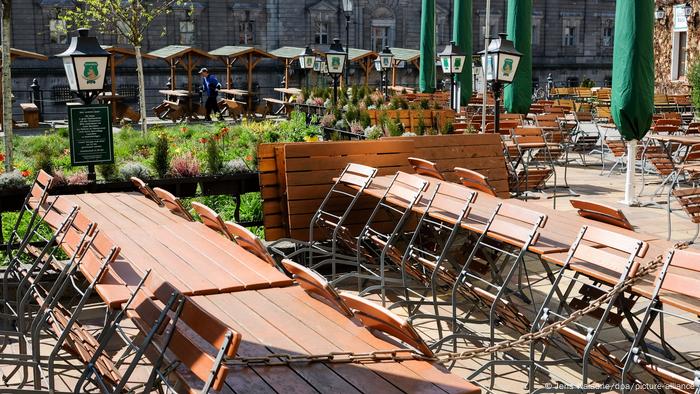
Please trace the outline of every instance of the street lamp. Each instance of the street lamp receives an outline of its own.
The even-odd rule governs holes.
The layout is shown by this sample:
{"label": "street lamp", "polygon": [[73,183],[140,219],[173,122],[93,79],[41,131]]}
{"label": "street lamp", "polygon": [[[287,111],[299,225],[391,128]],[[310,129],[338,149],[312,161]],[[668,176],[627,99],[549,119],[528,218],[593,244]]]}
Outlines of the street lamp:
{"label": "street lamp", "polygon": [[68,49],[62,53],[55,56],[62,58],[64,67],[71,91],[75,92],[88,106],[95,98],[104,89],[105,77],[108,59],[110,54],[102,48],[96,38],[89,36],[89,29],[78,29],[78,37],[72,37]]}
{"label": "street lamp", "polygon": [[301,69],[305,72],[306,87],[309,88],[309,80],[308,75],[309,71],[315,68],[316,57],[312,49],[308,45],[302,52],[299,57],[299,61]]}
{"label": "street lamp", "polygon": [[686,18],[689,19],[691,18],[693,12],[693,8],[689,0],[685,4],[684,9]]}
{"label": "street lamp", "polygon": [[489,45],[487,50],[479,52],[482,57],[482,64],[484,65],[486,73],[486,80],[491,83],[495,101],[495,129],[497,133],[500,126],[500,98],[501,90],[503,85],[512,83],[518,67],[522,54],[516,50],[512,41],[508,40],[506,34],[501,33],[498,38],[492,40]]}
{"label": "street lamp", "polygon": [[379,57],[375,61],[375,68],[383,74],[381,78],[382,84],[379,89],[383,88],[383,92],[386,100],[388,100],[388,90],[387,75],[388,71],[393,65],[394,54],[393,54],[388,46],[385,46],[383,50],[379,53]]}
{"label": "street lamp", "polygon": [[347,58],[347,54],[343,49],[340,39],[335,38],[328,52],[326,52],[326,62],[327,70],[333,79],[333,86],[334,90],[333,101],[334,106],[337,102],[337,94],[339,78],[343,75]]}
{"label": "street lamp", "polygon": [[[350,40],[349,34],[350,20],[353,10],[353,4],[352,0],[342,0],[343,10],[346,20],[346,58],[348,59],[350,58],[349,53],[350,43],[349,38]],[[345,72],[345,86],[348,86],[349,78],[349,69],[350,68],[346,67]]]}
{"label": "street lamp", "polygon": [[462,72],[466,56],[461,51],[454,41],[451,41],[440,54],[438,54],[443,71],[443,73],[450,75],[451,79],[451,84],[450,88],[451,96],[450,95],[451,108],[456,111],[458,110],[457,105],[457,101],[455,85],[455,75],[460,74]]}

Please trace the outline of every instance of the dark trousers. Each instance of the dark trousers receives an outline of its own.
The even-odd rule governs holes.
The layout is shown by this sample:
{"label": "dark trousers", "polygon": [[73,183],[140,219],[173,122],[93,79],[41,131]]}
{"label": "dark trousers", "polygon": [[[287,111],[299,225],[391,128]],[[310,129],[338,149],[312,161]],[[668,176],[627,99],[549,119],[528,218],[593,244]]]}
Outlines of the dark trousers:
{"label": "dark trousers", "polygon": [[211,113],[214,111],[221,120],[222,116],[218,107],[218,105],[217,96],[208,96],[205,103],[205,107],[206,113],[205,120],[211,120]]}

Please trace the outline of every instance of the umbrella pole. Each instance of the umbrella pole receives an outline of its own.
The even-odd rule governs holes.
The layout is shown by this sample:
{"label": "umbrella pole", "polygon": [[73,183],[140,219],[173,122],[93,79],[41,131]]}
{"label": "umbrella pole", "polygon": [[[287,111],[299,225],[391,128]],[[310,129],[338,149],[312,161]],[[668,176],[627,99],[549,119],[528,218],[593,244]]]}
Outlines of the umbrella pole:
{"label": "umbrella pole", "polygon": [[[482,66],[483,82],[482,115],[481,130],[482,134],[486,132],[486,118],[488,90],[487,81],[487,71],[486,66],[484,63]],[[487,53],[490,40],[490,34],[491,0],[486,0],[485,32],[484,49],[485,53]]]}
{"label": "umbrella pole", "polygon": [[627,155],[627,163],[625,187],[625,199],[620,203],[630,206],[639,206],[639,202],[636,198],[635,185],[635,179],[636,161],[637,145],[638,141],[636,139],[628,141],[627,146],[628,150]]}

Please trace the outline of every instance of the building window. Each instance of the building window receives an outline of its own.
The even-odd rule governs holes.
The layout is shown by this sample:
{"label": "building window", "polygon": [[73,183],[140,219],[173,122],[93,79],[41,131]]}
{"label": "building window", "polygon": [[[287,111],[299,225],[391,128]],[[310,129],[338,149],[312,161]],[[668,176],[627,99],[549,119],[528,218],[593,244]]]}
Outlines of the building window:
{"label": "building window", "polygon": [[671,69],[672,73],[671,78],[674,80],[682,79],[686,77],[687,67],[687,31],[680,31],[673,34],[673,43],[672,64]]}
{"label": "building window", "polygon": [[534,17],[532,23],[532,34],[531,39],[533,47],[534,46],[540,46],[541,42],[542,18],[536,17]]}
{"label": "building window", "polygon": [[59,19],[51,19],[49,23],[50,37],[50,42],[53,44],[67,44],[67,36],[66,21]]}
{"label": "building window", "polygon": [[[493,13],[490,18],[489,36],[492,37],[496,37],[501,31],[499,27],[500,25],[500,21],[501,15]],[[480,25],[482,26],[480,30],[480,43],[485,41],[486,35],[486,19],[485,15],[481,15],[480,20]]]}
{"label": "building window", "polygon": [[577,27],[575,26],[564,26],[563,31],[563,39],[562,46],[569,47],[571,47],[575,45],[576,41],[576,31]]}
{"label": "building window", "polygon": [[255,43],[255,23],[250,17],[250,12],[246,10],[244,19],[239,22],[238,26],[239,40],[239,44],[244,44],[251,45]]}
{"label": "building window", "polygon": [[193,21],[188,18],[184,20],[179,22],[180,41],[180,45],[194,45],[195,31],[195,25],[194,21]]}
{"label": "building window", "polygon": [[604,22],[602,30],[602,47],[613,47],[614,26],[613,21],[608,19]]}
{"label": "building window", "polygon": [[315,44],[319,44],[323,45],[329,43],[328,37],[329,27],[329,22],[322,22],[320,21],[316,23],[315,40],[314,39]]}
{"label": "building window", "polygon": [[385,7],[379,7],[372,13],[371,30],[371,49],[379,53],[386,45],[390,47],[394,45],[394,39],[395,21],[393,12]]}

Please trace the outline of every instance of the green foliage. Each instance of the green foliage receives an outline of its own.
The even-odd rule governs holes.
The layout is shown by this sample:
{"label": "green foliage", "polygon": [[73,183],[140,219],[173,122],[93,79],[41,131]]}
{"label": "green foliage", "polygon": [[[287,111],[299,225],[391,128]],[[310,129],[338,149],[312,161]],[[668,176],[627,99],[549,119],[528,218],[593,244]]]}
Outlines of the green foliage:
{"label": "green foliage", "polygon": [[363,128],[368,128],[371,124],[371,119],[368,111],[364,110],[360,112],[359,121]]}
{"label": "green foliage", "polygon": [[0,190],[18,189],[22,187],[27,184],[27,179],[21,175],[19,171],[16,170],[11,172],[7,173],[0,174]]}
{"label": "green foliage", "polygon": [[97,172],[104,180],[111,181],[119,179],[119,171],[114,163],[110,163],[97,166]]}
{"label": "green foliage", "polygon": [[345,120],[349,123],[351,123],[360,119],[360,110],[354,105],[349,105],[348,108],[345,113]]}
{"label": "green foliage", "polygon": [[220,174],[223,167],[223,161],[220,148],[218,142],[213,139],[209,139],[207,143],[207,166],[209,174]]}
{"label": "green foliage", "polygon": [[156,142],[154,150],[153,161],[153,168],[159,178],[164,178],[168,172],[169,166],[170,157],[169,148],[169,139],[167,133],[161,132],[158,136]]}
{"label": "green foliage", "polygon": [[319,127],[315,125],[306,123],[306,114],[298,111],[293,111],[290,115],[290,120],[286,122],[283,122],[278,125],[280,139],[281,137],[283,141],[296,142],[303,142],[307,138],[313,137],[322,135]]}
{"label": "green foliage", "polygon": [[700,113],[700,62],[696,62],[690,69],[688,75],[688,81],[690,85],[694,87],[691,91],[691,98],[693,105],[696,110],[696,113]]}
{"label": "green foliage", "polygon": [[424,135],[426,131],[426,127],[423,113],[421,111],[418,116],[418,123],[415,131],[417,135]]}
{"label": "green foliage", "polygon": [[430,103],[428,99],[421,99],[419,105],[421,109],[426,109],[424,110],[430,109]]}
{"label": "green foliage", "polygon": [[119,171],[120,175],[123,179],[129,179],[132,177],[137,177],[143,180],[150,179],[151,175],[147,167],[141,163],[135,162],[128,162],[121,167]]}
{"label": "green foliage", "polygon": [[452,134],[454,131],[454,126],[452,122],[447,122],[443,127],[441,131],[442,134]]}

